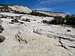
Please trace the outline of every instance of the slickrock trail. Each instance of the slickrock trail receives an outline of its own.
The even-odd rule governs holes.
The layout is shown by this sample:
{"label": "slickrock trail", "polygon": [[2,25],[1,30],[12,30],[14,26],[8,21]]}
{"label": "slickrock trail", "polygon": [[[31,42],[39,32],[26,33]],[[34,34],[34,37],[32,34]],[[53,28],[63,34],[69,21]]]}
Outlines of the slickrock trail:
{"label": "slickrock trail", "polygon": [[[24,16],[19,19],[21,20],[16,21],[18,20],[12,20],[11,17],[10,19],[8,18],[1,18],[2,22],[1,24],[4,29],[2,32],[1,34],[0,32],[0,41],[1,39],[0,46],[0,56],[74,56],[75,54],[74,55],[75,51],[75,29],[70,27],[68,27],[57,25],[50,25],[42,23],[42,20],[52,20],[52,18],[50,17],[43,17],[28,15],[22,15]],[[11,19],[12,21],[11,23]]]}

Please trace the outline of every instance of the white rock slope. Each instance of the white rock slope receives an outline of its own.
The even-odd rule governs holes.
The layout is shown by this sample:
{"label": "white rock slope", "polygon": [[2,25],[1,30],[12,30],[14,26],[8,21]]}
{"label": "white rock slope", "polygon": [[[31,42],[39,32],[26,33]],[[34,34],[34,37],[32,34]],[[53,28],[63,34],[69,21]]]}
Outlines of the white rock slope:
{"label": "white rock slope", "polygon": [[[75,49],[71,45],[75,46],[75,39],[74,41],[75,37],[75,29],[70,27],[61,26],[57,25],[49,25],[42,23],[42,20],[51,20],[54,18],[50,17],[43,17],[28,15],[23,15],[20,20],[18,20],[17,24],[16,22],[10,23],[12,19],[10,18],[11,19],[6,18],[2,18],[0,19],[4,22],[2,22],[2,26],[4,27],[4,31],[1,33],[0,34],[0,35],[5,37],[5,40],[4,41],[0,43],[0,56],[74,56]],[[71,30],[71,32],[67,32],[67,30]],[[23,22],[23,24],[19,23],[22,22]]]}

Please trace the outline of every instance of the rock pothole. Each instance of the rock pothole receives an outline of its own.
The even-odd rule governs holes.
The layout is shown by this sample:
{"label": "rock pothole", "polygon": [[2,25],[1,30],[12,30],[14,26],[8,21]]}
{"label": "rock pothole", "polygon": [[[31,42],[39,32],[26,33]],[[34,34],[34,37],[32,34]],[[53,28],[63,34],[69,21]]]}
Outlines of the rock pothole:
{"label": "rock pothole", "polygon": [[2,33],[4,29],[1,24],[0,26],[0,33]]}
{"label": "rock pothole", "polygon": [[5,38],[4,36],[0,35],[0,43],[4,42]]}

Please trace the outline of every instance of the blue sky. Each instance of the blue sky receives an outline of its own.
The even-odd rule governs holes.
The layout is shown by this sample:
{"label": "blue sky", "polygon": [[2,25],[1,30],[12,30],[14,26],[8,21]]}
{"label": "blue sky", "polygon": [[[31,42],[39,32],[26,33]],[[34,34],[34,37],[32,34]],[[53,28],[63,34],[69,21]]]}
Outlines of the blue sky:
{"label": "blue sky", "polygon": [[70,13],[75,14],[75,0],[0,0],[0,3],[11,4],[15,4],[20,5],[27,6],[32,9],[46,10],[51,11],[60,11]]}

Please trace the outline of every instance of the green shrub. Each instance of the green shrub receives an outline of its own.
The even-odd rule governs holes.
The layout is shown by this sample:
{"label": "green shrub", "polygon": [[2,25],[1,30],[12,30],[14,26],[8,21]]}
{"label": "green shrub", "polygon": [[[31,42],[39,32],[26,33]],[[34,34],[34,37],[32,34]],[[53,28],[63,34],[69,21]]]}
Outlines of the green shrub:
{"label": "green shrub", "polygon": [[71,15],[72,16],[68,15],[66,17],[65,15],[66,24],[69,25],[75,25],[75,16]]}

